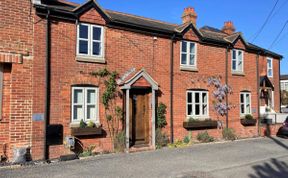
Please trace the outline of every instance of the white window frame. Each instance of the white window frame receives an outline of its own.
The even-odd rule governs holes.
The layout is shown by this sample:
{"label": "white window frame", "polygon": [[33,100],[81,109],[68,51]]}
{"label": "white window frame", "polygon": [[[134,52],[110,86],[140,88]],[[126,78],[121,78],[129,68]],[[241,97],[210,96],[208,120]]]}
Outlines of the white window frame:
{"label": "white window frame", "polygon": [[[197,68],[197,43],[191,41],[187,41],[183,40],[182,42],[181,40],[180,47],[180,66],[187,67]],[[190,64],[190,55],[194,53],[191,53],[190,50],[190,45],[193,44],[195,45],[194,60],[194,65]],[[187,43],[187,50],[186,52],[182,52],[182,43],[185,42]],[[182,64],[182,53],[186,53],[186,64]]]}
{"label": "white window frame", "polygon": [[[248,114],[252,114],[252,106],[251,93],[249,92],[240,92],[239,100],[240,106],[240,115],[243,116],[247,115]],[[246,95],[249,95],[250,105],[250,112],[247,112],[246,107],[247,103],[246,99]],[[241,103],[241,95],[244,95],[244,103]],[[244,105],[244,113],[242,113],[241,109],[241,105]]]}
{"label": "white window frame", "polygon": [[[105,49],[104,48],[104,36],[105,30],[103,26],[96,25],[84,23],[79,23],[77,26],[77,56],[91,57],[104,58]],[[80,41],[81,40],[88,41],[88,54],[85,54],[79,53]],[[86,39],[80,38],[80,25],[87,26],[88,26],[88,40]],[[94,27],[99,28],[101,29],[101,33],[100,40],[93,40],[93,29]],[[100,42],[100,55],[93,55],[93,42]]]}
{"label": "white window frame", "polygon": [[[267,59],[267,76],[271,78],[273,77],[273,59],[269,57]],[[271,62],[271,66],[269,68],[269,62]],[[271,70],[271,75],[269,75],[269,70]]]}
{"label": "white window frame", "polygon": [[286,90],[284,91],[288,91],[288,80],[284,80],[280,81],[281,83],[281,91]]}
{"label": "white window frame", "polygon": [[[72,87],[72,91],[71,106],[71,122],[74,123],[80,123],[81,119],[79,120],[80,119],[75,120],[73,119],[74,115],[74,106],[76,105],[80,105],[80,102],[79,104],[75,104],[74,102],[75,92],[73,91],[78,90],[82,90],[83,94],[83,103],[81,104],[83,107],[83,121],[85,122],[89,121],[93,121],[95,124],[99,124],[100,123],[99,118],[99,88],[97,87],[82,87],[78,86],[76,87]],[[94,119],[87,119],[87,106],[89,105],[87,102],[87,96],[88,90],[94,90],[95,92],[95,97],[96,95],[95,102],[95,110],[96,108],[95,114],[96,118]]]}
{"label": "white window frame", "polygon": [[[234,72],[243,73],[244,71],[244,51],[242,50],[236,49],[232,49],[231,54],[231,70],[233,74],[233,72],[236,73]],[[238,57],[238,52],[242,52],[242,67],[243,68],[239,69],[239,65],[238,64],[240,60]],[[236,61],[236,69],[233,69],[233,61]],[[233,58],[233,51],[237,52],[236,53],[236,59]]]}
{"label": "white window frame", "polygon": [[[209,92],[204,90],[187,90],[186,93],[186,117],[188,118],[192,117],[193,118],[208,118],[209,116]],[[199,103],[196,103],[200,105],[200,115],[195,115],[195,107],[196,109],[195,104],[196,106],[195,99],[195,93],[199,93],[200,99],[199,98]],[[202,94],[205,93],[206,93],[207,99],[207,103],[204,103],[202,100]],[[192,105],[192,110],[193,114],[191,115],[189,115],[188,110],[188,105]],[[206,104],[207,106],[207,112],[205,116],[203,113],[203,105]],[[190,103],[188,103],[188,94],[191,93],[192,95],[192,102]]]}

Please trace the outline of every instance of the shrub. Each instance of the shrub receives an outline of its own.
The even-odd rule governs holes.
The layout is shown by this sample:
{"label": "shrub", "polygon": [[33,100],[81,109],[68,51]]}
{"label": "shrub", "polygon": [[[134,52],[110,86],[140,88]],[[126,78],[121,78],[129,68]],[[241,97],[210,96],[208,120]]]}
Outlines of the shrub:
{"label": "shrub", "polygon": [[80,124],[80,128],[85,128],[86,127],[86,123],[82,120],[84,119],[81,119]]}
{"label": "shrub", "polygon": [[158,149],[162,148],[162,147],[167,145],[169,140],[167,135],[164,133],[163,134],[160,128],[159,128],[157,129],[156,130],[156,136],[155,140],[156,144],[156,148]]}
{"label": "shrub", "polygon": [[213,142],[215,139],[211,136],[209,135],[207,131],[203,132],[198,133],[197,138],[197,140],[204,143]]}
{"label": "shrub", "polygon": [[87,147],[82,151],[84,152],[80,153],[81,154],[78,156],[83,157],[93,156],[94,155],[93,150],[94,150],[96,146],[95,145],[91,145]]}
{"label": "shrub", "polygon": [[224,128],[222,132],[222,135],[225,140],[236,140],[237,138],[237,137],[234,130],[231,128]]}
{"label": "shrub", "polygon": [[126,132],[122,131],[118,133],[115,137],[114,144],[114,148],[116,152],[123,152],[125,149],[126,138],[125,133]]}
{"label": "shrub", "polygon": [[168,144],[168,147],[171,148],[178,148],[186,146],[188,144],[183,143],[183,141],[181,140],[176,140],[174,143]]}
{"label": "shrub", "polygon": [[161,103],[159,103],[159,105],[157,109],[157,119],[156,124],[157,122],[157,128],[164,128],[167,124],[166,120],[166,116],[165,116],[167,112],[166,113],[167,106],[165,104]]}
{"label": "shrub", "polygon": [[249,120],[253,120],[254,119],[252,115],[250,114],[246,114],[245,117],[245,119]]}
{"label": "shrub", "polygon": [[183,141],[185,144],[189,144],[190,142],[190,137],[189,136],[185,136],[183,139]]}
{"label": "shrub", "polygon": [[93,121],[89,121],[87,125],[87,127],[91,128],[95,127],[95,123]]}

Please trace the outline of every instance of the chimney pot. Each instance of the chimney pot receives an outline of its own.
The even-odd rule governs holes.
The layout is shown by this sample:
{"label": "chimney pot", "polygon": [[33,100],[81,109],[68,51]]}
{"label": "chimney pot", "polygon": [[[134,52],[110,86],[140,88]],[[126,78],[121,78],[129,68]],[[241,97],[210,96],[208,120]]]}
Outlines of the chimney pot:
{"label": "chimney pot", "polygon": [[224,25],[222,29],[223,32],[229,35],[233,34],[235,31],[236,30],[232,21],[228,21],[224,22]]}
{"label": "chimney pot", "polygon": [[197,15],[194,8],[192,7],[186,7],[188,8],[184,8],[184,11],[182,16],[182,20],[183,24],[188,23],[192,23],[196,26]]}

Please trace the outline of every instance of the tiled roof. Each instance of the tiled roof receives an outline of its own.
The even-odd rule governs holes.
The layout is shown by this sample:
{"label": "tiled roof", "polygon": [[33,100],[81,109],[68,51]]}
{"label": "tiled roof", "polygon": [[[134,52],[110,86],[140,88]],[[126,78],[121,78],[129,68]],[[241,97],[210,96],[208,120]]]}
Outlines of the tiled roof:
{"label": "tiled roof", "polygon": [[[106,15],[110,16],[111,20],[115,22],[128,24],[132,26],[136,26],[142,28],[147,28],[152,29],[156,31],[161,31],[169,33],[181,33],[191,24],[181,24],[179,25],[165,22],[148,18],[143,17],[115,11],[109,10],[103,10]],[[242,39],[243,38],[240,32],[237,32],[231,35],[229,35],[216,28],[205,26],[199,29],[194,26],[204,40],[209,40],[221,43],[228,44],[232,43],[241,35]],[[83,6],[79,4],[68,2],[64,0],[42,0],[42,3],[45,4],[45,7],[52,8],[59,10],[66,11],[72,13]],[[253,50],[259,50],[269,54],[277,57],[282,58],[282,56],[271,51],[267,50],[255,45],[250,43],[246,43],[247,47]],[[89,3],[88,0],[85,4]],[[92,1],[90,0],[90,2],[94,2]]]}
{"label": "tiled roof", "polygon": [[288,75],[280,75],[280,80],[288,80]]}

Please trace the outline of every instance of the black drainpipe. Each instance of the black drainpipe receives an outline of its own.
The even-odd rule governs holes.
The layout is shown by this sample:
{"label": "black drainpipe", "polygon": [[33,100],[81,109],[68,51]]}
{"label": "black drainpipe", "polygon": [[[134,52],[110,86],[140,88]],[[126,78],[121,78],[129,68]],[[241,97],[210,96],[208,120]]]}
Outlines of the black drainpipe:
{"label": "black drainpipe", "polygon": [[[279,101],[279,113],[282,113],[281,108],[282,101],[281,96],[281,84],[280,80],[281,74],[280,73],[281,67],[280,69],[281,57],[278,63],[278,75],[279,79],[278,77],[279,81],[278,79],[279,84],[278,82],[279,87],[278,85],[279,89],[280,98]],[[274,94],[274,103],[275,101],[275,92]],[[275,105],[274,106],[275,108]]]}
{"label": "black drainpipe", "polygon": [[44,120],[44,143],[44,149],[43,158],[44,160],[48,160],[49,158],[49,148],[47,142],[47,129],[49,124],[50,112],[50,18],[49,20],[50,11],[48,10],[46,17],[46,51],[45,70],[45,101]]}
{"label": "black drainpipe", "polygon": [[171,45],[170,54],[171,52],[170,61],[170,139],[171,143],[174,143],[174,136],[173,119],[173,77],[174,69],[173,71],[174,63],[174,43],[175,33],[171,38]]}
{"label": "black drainpipe", "polygon": [[261,121],[260,116],[260,92],[259,94],[260,90],[260,83],[259,68],[259,51],[256,56],[256,69],[257,85],[257,110],[258,116],[257,114],[258,120],[258,125],[257,123],[258,129],[258,135],[259,137],[261,133],[260,132],[260,119]]}
{"label": "black drainpipe", "polygon": [[[228,87],[228,58],[229,46],[227,46],[226,51],[226,55],[225,68],[226,66],[225,73],[225,82]],[[228,122],[229,112],[227,109],[226,118],[226,128],[228,128]],[[228,107],[228,101],[229,103],[228,96],[228,92],[226,95],[226,104]]]}

